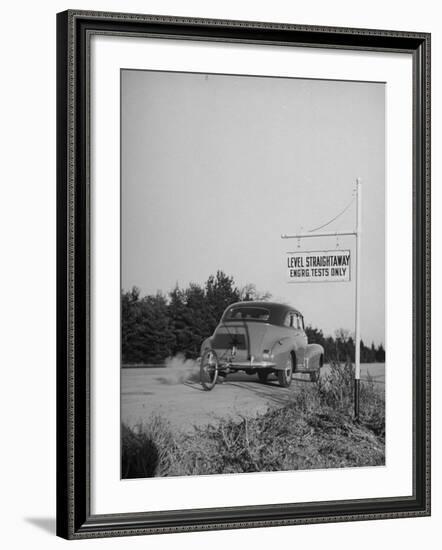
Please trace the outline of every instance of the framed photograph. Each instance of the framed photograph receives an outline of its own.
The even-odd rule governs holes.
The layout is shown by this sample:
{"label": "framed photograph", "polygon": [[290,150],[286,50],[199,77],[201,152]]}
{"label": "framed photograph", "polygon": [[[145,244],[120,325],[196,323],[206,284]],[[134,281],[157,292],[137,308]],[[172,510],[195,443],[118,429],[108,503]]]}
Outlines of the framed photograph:
{"label": "framed photograph", "polygon": [[58,337],[57,368],[57,534],[69,539],[422,516],[430,515],[430,34],[406,32],[77,11],[57,14]]}

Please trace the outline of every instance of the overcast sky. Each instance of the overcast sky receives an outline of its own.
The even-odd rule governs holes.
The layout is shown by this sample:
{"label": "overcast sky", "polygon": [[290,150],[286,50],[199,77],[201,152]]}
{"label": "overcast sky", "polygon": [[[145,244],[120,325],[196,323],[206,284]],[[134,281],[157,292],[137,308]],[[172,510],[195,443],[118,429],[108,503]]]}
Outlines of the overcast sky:
{"label": "overcast sky", "polygon": [[[356,177],[363,179],[363,231],[361,275],[361,336],[367,344],[385,342],[385,84],[317,80],[124,70],[122,74],[122,287],[126,290],[136,284],[144,294],[170,291],[176,284],[203,283],[219,269],[232,276],[239,285],[254,283],[260,291],[269,291],[274,299],[289,302],[303,312],[306,322],[330,334],[342,327],[354,331],[354,282],[287,284],[286,279],[286,252],[296,250],[354,249],[354,237],[307,239],[297,248],[297,241],[280,239],[280,235],[321,225],[336,215],[350,201]],[[354,209],[350,210],[327,230],[353,230],[355,225]]]}

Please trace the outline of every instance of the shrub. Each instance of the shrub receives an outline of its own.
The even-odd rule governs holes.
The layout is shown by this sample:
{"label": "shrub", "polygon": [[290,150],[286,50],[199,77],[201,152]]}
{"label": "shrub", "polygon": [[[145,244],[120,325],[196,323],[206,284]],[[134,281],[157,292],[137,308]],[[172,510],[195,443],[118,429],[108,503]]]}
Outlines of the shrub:
{"label": "shrub", "polygon": [[[350,361],[344,364],[334,361],[330,363],[330,370],[318,379],[316,386],[319,399],[319,406],[329,408],[334,411],[340,411],[352,419],[354,412],[354,366]],[[368,374],[366,379],[360,382],[360,423],[375,433],[377,437],[385,438],[385,398],[383,392],[379,391],[372,377]]]}
{"label": "shrub", "polygon": [[139,478],[159,476],[165,476],[170,466],[171,460],[176,452],[176,441],[169,422],[158,416],[153,416],[147,423],[139,424],[131,428],[122,423],[122,465],[121,472],[122,478]]}
{"label": "shrub", "polygon": [[321,405],[326,406],[340,411],[349,413],[353,403],[354,387],[354,365],[350,362],[342,363],[332,360],[329,364],[329,372],[319,377],[316,383],[318,393]]}

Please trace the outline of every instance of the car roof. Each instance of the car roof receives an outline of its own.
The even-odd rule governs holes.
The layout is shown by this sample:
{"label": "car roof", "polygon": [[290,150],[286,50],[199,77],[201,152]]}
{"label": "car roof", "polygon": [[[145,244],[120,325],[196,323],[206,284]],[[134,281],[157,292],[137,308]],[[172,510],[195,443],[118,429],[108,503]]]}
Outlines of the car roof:
{"label": "car roof", "polygon": [[230,305],[225,311],[223,315],[224,316],[226,311],[233,307],[243,306],[252,307],[261,307],[266,309],[270,311],[270,317],[269,322],[272,324],[282,325],[288,312],[293,312],[298,314],[302,316],[302,313],[295,308],[288,304],[284,304],[280,303],[264,301],[241,301]]}

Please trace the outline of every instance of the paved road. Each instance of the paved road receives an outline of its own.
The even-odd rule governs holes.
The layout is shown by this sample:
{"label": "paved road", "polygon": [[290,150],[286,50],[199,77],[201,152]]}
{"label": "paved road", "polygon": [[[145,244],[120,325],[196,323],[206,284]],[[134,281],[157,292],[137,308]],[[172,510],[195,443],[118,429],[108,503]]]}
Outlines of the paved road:
{"label": "paved road", "polygon": [[[304,385],[311,383],[306,375],[296,375],[289,388],[281,388],[274,377],[266,384],[262,384],[257,381],[257,376],[240,373],[229,375],[224,383],[218,385],[210,392],[204,391],[197,379],[197,371],[187,365],[185,370],[178,368],[122,368],[122,420],[130,426],[147,420],[154,412],[168,418],[172,425],[184,430],[191,431],[193,425],[203,425],[216,422],[223,418],[239,418],[243,415],[252,416],[266,411],[269,406],[282,406]],[[361,378],[367,378],[367,371],[381,389],[385,383],[385,371],[384,364],[371,364],[361,366]],[[326,365],[322,371],[328,370]]]}

